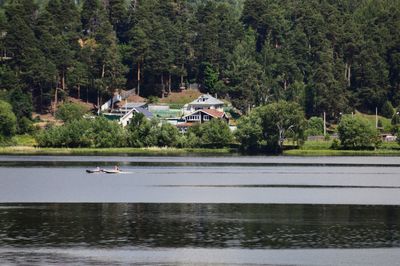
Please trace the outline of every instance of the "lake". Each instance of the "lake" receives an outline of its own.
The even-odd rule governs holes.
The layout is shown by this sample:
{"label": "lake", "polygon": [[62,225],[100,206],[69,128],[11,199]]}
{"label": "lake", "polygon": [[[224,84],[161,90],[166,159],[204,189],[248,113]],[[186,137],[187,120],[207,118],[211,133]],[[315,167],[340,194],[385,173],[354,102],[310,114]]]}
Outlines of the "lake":
{"label": "lake", "polygon": [[[47,156],[0,156],[0,263],[11,265],[127,265],[249,265],[396,265],[400,260],[400,157],[392,157],[197,157]],[[123,174],[87,174],[84,170],[96,167],[111,168],[118,163],[123,170]]]}

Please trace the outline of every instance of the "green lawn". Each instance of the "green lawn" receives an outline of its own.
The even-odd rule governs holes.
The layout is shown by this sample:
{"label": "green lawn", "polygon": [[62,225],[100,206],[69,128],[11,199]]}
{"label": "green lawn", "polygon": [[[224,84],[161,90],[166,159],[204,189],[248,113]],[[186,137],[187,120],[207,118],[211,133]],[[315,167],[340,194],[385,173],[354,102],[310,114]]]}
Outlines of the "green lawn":
{"label": "green lawn", "polygon": [[37,143],[34,137],[30,135],[17,135],[13,137],[12,137],[11,141],[17,146],[29,146],[33,147],[33,146],[37,145]]}
{"label": "green lawn", "polygon": [[330,149],[332,142],[333,141],[329,140],[327,141],[306,141],[303,146],[300,147],[300,150],[323,150]]}
{"label": "green lawn", "polygon": [[385,155],[396,155],[400,156],[400,145],[396,142],[384,142],[378,149],[374,150],[334,150],[330,148],[332,141],[306,141],[304,145],[298,149],[293,149],[284,151],[284,155],[297,156],[358,156],[364,156]]}
{"label": "green lawn", "polygon": [[[391,123],[391,119],[386,118],[378,115],[378,121],[380,121],[382,125],[382,128],[384,132],[390,132],[392,127]],[[368,120],[370,124],[374,127],[376,126],[376,116],[374,115],[370,115],[358,112],[356,112],[355,116],[363,117],[364,118]]]}
{"label": "green lawn", "polygon": [[304,150],[299,149],[295,150],[290,150],[284,151],[284,155],[293,156],[380,156],[378,155],[387,156],[400,156],[400,150],[389,150],[385,149],[369,150]]}

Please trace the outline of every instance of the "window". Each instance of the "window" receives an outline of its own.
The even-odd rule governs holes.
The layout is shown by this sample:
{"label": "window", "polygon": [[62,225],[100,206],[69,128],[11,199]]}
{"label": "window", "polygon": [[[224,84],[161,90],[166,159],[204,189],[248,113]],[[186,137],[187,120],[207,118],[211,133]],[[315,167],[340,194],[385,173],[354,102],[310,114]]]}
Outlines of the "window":
{"label": "window", "polygon": [[200,119],[200,115],[191,115],[187,117],[187,120],[194,121],[199,121]]}
{"label": "window", "polygon": [[204,115],[203,118],[204,121],[209,121],[210,120],[210,116],[208,115]]}

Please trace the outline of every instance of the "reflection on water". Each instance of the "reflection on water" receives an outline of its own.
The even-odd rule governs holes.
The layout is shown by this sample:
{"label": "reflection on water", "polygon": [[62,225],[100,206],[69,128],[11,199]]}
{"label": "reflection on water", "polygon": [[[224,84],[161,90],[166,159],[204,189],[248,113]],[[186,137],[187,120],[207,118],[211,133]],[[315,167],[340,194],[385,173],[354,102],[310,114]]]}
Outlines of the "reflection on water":
{"label": "reflection on water", "polygon": [[400,247],[400,233],[399,229],[400,207],[394,206],[299,205],[222,204],[40,204],[26,205],[0,205],[0,246],[25,247],[97,247],[104,248],[127,247],[143,248],[148,247],[171,248],[285,248],[359,248]]}
{"label": "reflection on water", "polygon": [[[324,158],[265,157],[100,157],[0,156],[0,207],[0,264],[13,265],[239,265],[322,265],[326,264],[345,265],[396,265],[400,260],[400,180],[398,176],[399,158],[346,157]],[[125,173],[120,175],[88,174],[84,170],[95,166],[110,167],[119,162]]]}
{"label": "reflection on water", "polygon": [[0,155],[0,166],[18,166],[22,161],[24,166],[35,165],[49,166],[64,165],[93,165],[93,163],[103,163],[107,165],[115,163],[119,163],[123,165],[150,166],[160,165],[167,166],[178,166],[201,165],[207,166],[212,165],[227,165],[270,166],[282,165],[299,166],[387,166],[400,167],[399,157],[393,156],[383,157],[385,156],[368,156],[364,157],[356,156],[338,156],[308,157],[274,156],[215,156],[211,156],[120,156],[29,156],[13,155],[15,156]]}

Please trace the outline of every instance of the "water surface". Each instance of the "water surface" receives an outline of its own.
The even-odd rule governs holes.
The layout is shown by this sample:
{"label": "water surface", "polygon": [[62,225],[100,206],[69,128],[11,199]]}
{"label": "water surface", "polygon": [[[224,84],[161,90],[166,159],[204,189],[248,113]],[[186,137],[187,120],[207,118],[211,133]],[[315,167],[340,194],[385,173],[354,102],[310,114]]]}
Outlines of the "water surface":
{"label": "water surface", "polygon": [[[85,169],[95,166],[70,166],[60,161],[51,167],[39,166],[25,167],[26,162],[15,162],[16,166],[1,167],[0,182],[0,202],[14,202],[21,203],[46,202],[69,203],[73,202],[156,203],[248,203],[271,204],[319,204],[400,205],[400,187],[399,168],[395,166],[314,166],[288,166],[284,165],[270,166],[210,166],[140,166],[122,165],[124,173],[116,175],[104,174],[86,174]],[[103,167],[112,167],[105,164]]]}
{"label": "water surface", "polygon": [[[219,157],[181,157],[23,156],[0,156],[0,253],[0,264],[15,265],[252,265],[396,265],[400,259],[400,157],[394,157]],[[119,163],[125,173],[116,175],[102,174],[87,174],[85,170],[97,166],[109,168]]]}
{"label": "water surface", "polygon": [[294,264],[298,265],[321,264],[334,261],[346,265],[390,265],[400,258],[400,235],[399,231],[400,207],[394,206],[295,205],[235,204],[18,204],[14,205],[2,204],[0,208],[0,261],[9,263],[64,264],[125,264],[133,261],[139,265],[173,265],[177,263],[198,265],[203,264],[279,264],[283,265]]}

